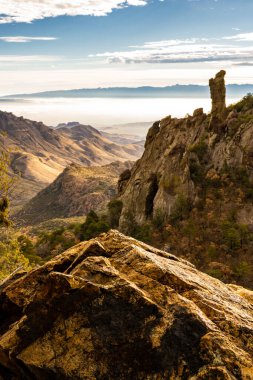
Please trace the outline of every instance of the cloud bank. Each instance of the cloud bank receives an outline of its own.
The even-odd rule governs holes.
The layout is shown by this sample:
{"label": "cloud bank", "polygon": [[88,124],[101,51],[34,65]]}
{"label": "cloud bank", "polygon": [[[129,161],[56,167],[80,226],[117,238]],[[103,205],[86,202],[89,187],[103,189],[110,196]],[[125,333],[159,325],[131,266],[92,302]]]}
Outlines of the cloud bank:
{"label": "cloud bank", "polygon": [[90,57],[105,58],[110,63],[159,63],[185,63],[198,62],[241,61],[253,61],[253,46],[251,42],[253,39],[253,33],[245,33],[236,35],[212,39],[210,38],[194,38],[182,40],[165,40],[161,41],[147,42],[140,46],[130,46],[128,50],[124,51],[108,52],[99,53],[95,55],[90,55]]}
{"label": "cloud bank", "polygon": [[123,8],[129,6],[143,6],[147,4],[149,0],[66,0],[0,0],[0,23],[5,23],[22,22],[29,23],[33,21],[49,17],[54,17],[67,15],[68,16],[87,15],[100,16],[104,16],[110,13],[114,9]]}

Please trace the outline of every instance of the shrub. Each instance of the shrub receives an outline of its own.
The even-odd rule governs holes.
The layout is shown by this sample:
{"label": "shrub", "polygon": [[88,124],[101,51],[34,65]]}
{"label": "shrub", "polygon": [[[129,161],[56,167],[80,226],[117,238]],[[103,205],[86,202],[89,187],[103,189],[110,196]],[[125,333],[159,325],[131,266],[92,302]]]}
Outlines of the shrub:
{"label": "shrub", "polygon": [[108,215],[109,223],[111,228],[116,228],[119,226],[119,222],[123,206],[123,205],[122,201],[116,199],[111,201],[110,201],[107,206],[108,208]]}
{"label": "shrub", "polygon": [[223,272],[222,274],[221,270],[217,269],[208,269],[206,272],[208,275],[218,279],[222,279],[223,277]]}
{"label": "shrub", "polygon": [[80,239],[83,240],[88,240],[95,237],[104,232],[107,232],[110,228],[108,223],[104,219],[99,217],[94,211],[90,211],[88,215],[87,216],[85,223],[82,224],[80,228]]}
{"label": "shrub", "polygon": [[7,227],[11,224],[10,223],[8,215],[9,205],[9,201],[7,197],[2,197],[4,198],[0,199],[0,226],[4,226]]}
{"label": "shrub", "polygon": [[147,243],[151,242],[152,234],[152,229],[150,224],[146,224],[140,225],[138,224],[134,215],[130,210],[125,216],[124,221],[124,225],[123,229],[125,230],[128,235],[134,238]]}
{"label": "shrub", "polygon": [[21,253],[20,249],[19,244],[16,238],[10,239],[7,238],[5,241],[0,241],[0,280],[2,280],[19,268],[22,267],[22,269],[27,270],[29,269],[29,260]]}
{"label": "shrub", "polygon": [[202,139],[197,143],[189,147],[189,151],[195,153],[198,157],[201,162],[203,160],[206,153],[207,153],[208,147],[207,143]]}
{"label": "shrub", "polygon": [[205,174],[203,169],[199,163],[195,158],[190,158],[189,163],[189,168],[190,176],[193,182],[196,183],[204,184],[204,180],[205,178],[204,174]]}
{"label": "shrub", "polygon": [[169,178],[164,178],[161,184],[163,184],[162,185],[164,189],[168,194],[175,195],[177,187],[178,187],[181,181],[179,176],[174,175]]}
{"label": "shrub", "polygon": [[24,235],[20,235],[17,239],[18,243],[19,243],[20,251],[29,261],[32,264],[41,264],[42,262],[41,258],[36,254],[36,251],[35,246],[28,236]]}
{"label": "shrub", "polygon": [[238,112],[245,111],[249,111],[247,110],[253,109],[253,94],[251,93],[249,93],[245,96],[244,96],[242,100],[237,103],[233,105],[228,108],[230,110],[234,109]]}
{"label": "shrub", "polygon": [[230,221],[225,221],[222,226],[223,238],[224,242],[230,250],[238,249],[241,245],[241,239],[240,232],[238,231],[236,223],[234,223]]}
{"label": "shrub", "polygon": [[165,214],[161,209],[157,209],[155,213],[152,220],[152,223],[155,228],[160,231],[163,229],[166,223],[166,219]]}
{"label": "shrub", "polygon": [[248,263],[245,261],[244,261],[237,263],[237,264],[234,270],[237,277],[243,277],[247,276],[251,273],[252,269],[252,266]]}
{"label": "shrub", "polygon": [[171,223],[174,224],[175,224],[180,221],[187,218],[189,215],[192,208],[192,203],[190,199],[185,197],[183,194],[180,194],[177,198],[172,208],[172,210],[169,218]]}
{"label": "shrub", "polygon": [[209,259],[213,260],[217,258],[217,251],[216,247],[212,244],[208,247],[207,251],[207,255]]}

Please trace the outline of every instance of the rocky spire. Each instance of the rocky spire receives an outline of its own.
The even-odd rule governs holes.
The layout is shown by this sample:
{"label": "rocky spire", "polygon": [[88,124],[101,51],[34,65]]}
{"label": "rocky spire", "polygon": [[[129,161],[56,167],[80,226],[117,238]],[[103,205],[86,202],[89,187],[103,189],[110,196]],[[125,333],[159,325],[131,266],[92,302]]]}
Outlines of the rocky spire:
{"label": "rocky spire", "polygon": [[211,95],[212,102],[212,106],[210,126],[212,129],[221,127],[222,126],[226,118],[226,90],[224,76],[225,78],[226,72],[222,70],[216,74],[215,78],[210,79],[209,83]]}

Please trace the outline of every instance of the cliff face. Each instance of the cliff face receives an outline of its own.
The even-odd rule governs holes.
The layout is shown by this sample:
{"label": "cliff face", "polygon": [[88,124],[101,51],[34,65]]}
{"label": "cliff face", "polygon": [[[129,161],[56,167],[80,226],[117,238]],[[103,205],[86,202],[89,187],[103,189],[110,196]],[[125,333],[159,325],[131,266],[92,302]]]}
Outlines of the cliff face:
{"label": "cliff face", "polygon": [[191,264],[172,255],[125,236],[114,230],[93,240],[81,243],[39,268],[27,274],[20,273],[0,285],[0,378],[7,380],[34,379],[58,379],[121,380],[209,379],[244,380],[253,378],[253,293],[237,286],[229,286],[196,270]]}
{"label": "cliff face", "polygon": [[[189,200],[193,208],[197,206],[199,202],[205,195],[207,187],[227,187],[224,182],[234,169],[244,169],[250,182],[253,177],[253,166],[252,162],[253,148],[253,106],[247,109],[232,107],[226,109],[225,102],[224,70],[210,81],[212,100],[212,112],[208,115],[204,114],[202,109],[196,109],[192,116],[181,119],[177,119],[169,116],[154,124],[150,129],[147,135],[144,154],[141,159],[137,161],[127,179],[120,179],[119,194],[120,198],[123,202],[123,209],[120,221],[120,228],[127,230],[126,222],[130,214],[134,216],[138,224],[142,224],[150,220],[159,212],[163,212],[165,219],[169,218],[178,199],[182,195]],[[252,205],[247,205],[248,219],[244,222],[251,222],[252,216]]]}

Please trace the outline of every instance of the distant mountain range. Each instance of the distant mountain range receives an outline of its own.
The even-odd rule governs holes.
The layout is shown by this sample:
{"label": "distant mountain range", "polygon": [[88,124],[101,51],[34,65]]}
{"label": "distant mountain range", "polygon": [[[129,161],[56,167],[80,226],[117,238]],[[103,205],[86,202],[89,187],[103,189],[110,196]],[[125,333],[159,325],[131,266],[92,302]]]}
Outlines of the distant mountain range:
{"label": "distant mountain range", "polygon": [[[194,85],[172,85],[174,86],[158,87],[154,87],[148,86],[132,88],[124,87],[100,88],[88,89],[81,89],[65,90],[51,91],[28,94],[19,94],[2,97],[1,99],[40,98],[112,98],[116,97],[127,98],[150,98],[154,97],[167,98],[180,98],[184,97],[201,98],[209,98],[210,94],[208,86]],[[227,96],[231,98],[236,97],[241,97],[248,93],[253,93],[253,84],[231,84],[227,86]]]}

